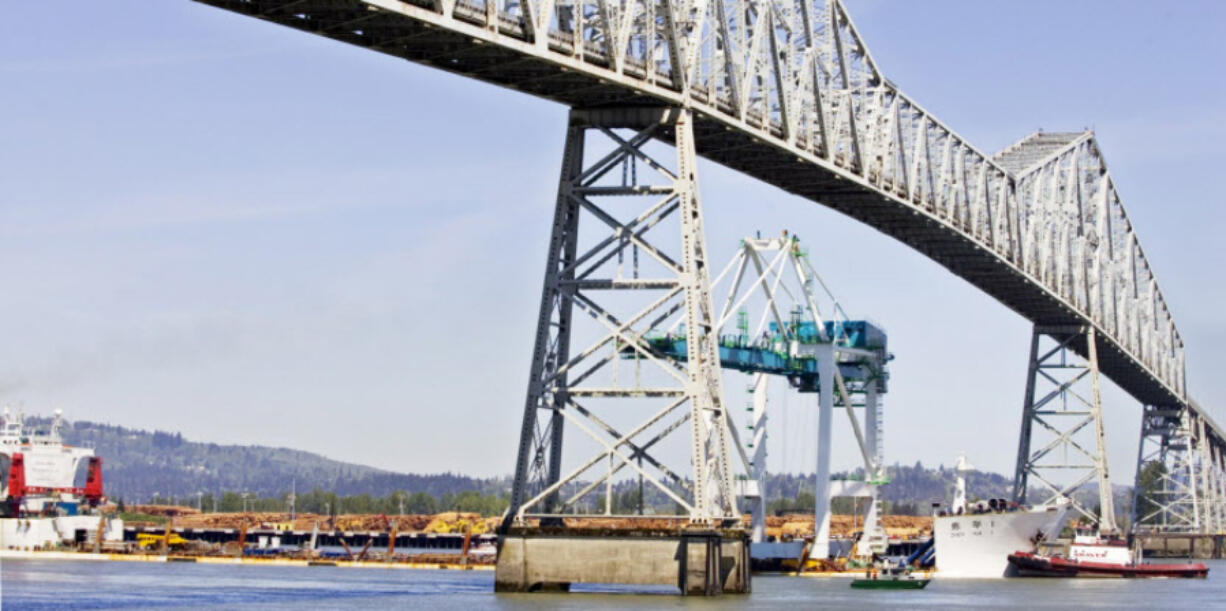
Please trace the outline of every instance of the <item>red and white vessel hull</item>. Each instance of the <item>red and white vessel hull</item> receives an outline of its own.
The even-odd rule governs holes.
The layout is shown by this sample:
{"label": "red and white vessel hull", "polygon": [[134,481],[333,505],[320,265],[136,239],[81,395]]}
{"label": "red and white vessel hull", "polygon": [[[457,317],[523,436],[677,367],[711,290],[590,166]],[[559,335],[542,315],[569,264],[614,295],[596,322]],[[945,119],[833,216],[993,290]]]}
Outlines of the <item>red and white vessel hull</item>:
{"label": "red and white vessel hull", "polygon": [[1019,551],[1009,555],[1008,560],[1019,576],[1056,577],[1157,578],[1207,578],[1208,567],[1202,563],[1167,564],[1139,563],[1123,564],[1077,560]]}

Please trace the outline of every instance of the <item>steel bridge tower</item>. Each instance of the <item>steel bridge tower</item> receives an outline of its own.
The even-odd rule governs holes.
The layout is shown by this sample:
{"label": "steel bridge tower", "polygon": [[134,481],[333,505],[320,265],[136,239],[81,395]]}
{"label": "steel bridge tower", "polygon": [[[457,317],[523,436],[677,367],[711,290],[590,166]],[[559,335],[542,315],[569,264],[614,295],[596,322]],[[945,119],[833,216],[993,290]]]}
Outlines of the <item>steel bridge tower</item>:
{"label": "steel bridge tower", "polygon": [[[511,498],[503,529],[535,517],[546,524],[574,511],[575,504],[605,483],[605,514],[612,515],[612,483],[616,473],[627,466],[674,502],[691,524],[715,525],[740,519],[730,461],[729,421],[723,400],[706,248],[699,196],[691,112],[683,109],[624,109],[571,111],[565,145]],[[643,337],[675,317],[680,315],[687,338],[686,360],[658,359]],[[599,450],[566,474],[561,471],[567,429],[597,442]],[[654,451],[660,442],[676,435],[688,423],[690,466],[670,465]],[[608,375],[627,348],[652,372],[637,371],[629,384]],[[615,428],[611,421],[653,399],[664,405],[629,429]],[[592,319],[602,331],[590,344],[575,349],[575,313]],[[671,164],[648,152],[653,138],[676,144]],[[608,469],[583,486],[579,479],[600,464]],[[604,141],[607,150],[593,156],[591,134]],[[667,235],[659,228],[671,218],[680,234]],[[641,276],[646,258],[658,275]],[[627,137],[614,130],[628,127],[637,131]],[[586,385],[597,378],[607,385]],[[630,257],[629,274],[622,264]]]}
{"label": "steel bridge tower", "polygon": [[[1027,503],[1030,484],[1037,484],[1044,497],[1039,504],[1049,504],[1059,499],[1068,499],[1079,513],[1098,522],[1099,532],[1117,533],[1103,424],[1097,339],[1094,329],[1089,327],[1035,326],[1032,335],[1029,365],[1013,491],[1013,501]],[[1098,484],[1099,511],[1093,511],[1073,495],[1091,480]],[[1089,356],[1083,360],[1074,350],[1074,343]]]}
{"label": "steel bridge tower", "polygon": [[1196,417],[1194,412],[1177,405],[1146,405],[1143,412],[1141,434],[1136,467],[1137,475],[1133,495],[1131,532],[1138,535],[1164,533],[1221,533],[1226,527],[1226,459],[1219,446],[1208,441],[1209,428],[1204,419]]}

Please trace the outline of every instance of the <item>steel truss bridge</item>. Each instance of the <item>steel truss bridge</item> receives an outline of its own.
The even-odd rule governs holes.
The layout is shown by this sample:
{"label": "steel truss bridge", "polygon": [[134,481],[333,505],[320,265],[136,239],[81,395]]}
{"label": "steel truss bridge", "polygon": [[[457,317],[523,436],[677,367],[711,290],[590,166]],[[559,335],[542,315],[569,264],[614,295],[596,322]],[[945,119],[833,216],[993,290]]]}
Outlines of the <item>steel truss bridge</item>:
{"label": "steel truss bridge", "polygon": [[[608,432],[601,458],[639,469],[649,454],[634,432],[618,433],[576,402],[579,397],[673,397],[690,424],[691,464],[667,489],[693,521],[708,521],[739,516],[733,489],[704,240],[696,187],[695,156],[704,157],[862,221],[923,253],[1034,323],[1035,333],[1018,460],[1019,500],[1037,486],[1061,494],[1061,485],[1042,475],[1055,446],[1071,447],[1085,459],[1088,476],[1109,485],[1102,447],[1098,375],[1106,375],[1144,406],[1139,459],[1136,520],[1141,529],[1213,533],[1226,528],[1226,435],[1187,394],[1183,343],[1093,133],[1036,133],[992,156],[978,149],[892,84],[882,73],[841,1],[819,0],[200,0],[215,6],[553,100],[572,109],[512,500],[513,509],[551,515],[558,494],[539,494],[559,481],[564,422]],[[671,390],[584,390],[579,367],[592,353],[571,351],[569,330],[575,308],[606,325],[611,342],[655,357],[641,339],[658,317],[618,319],[599,307],[595,291],[665,291],[653,313],[684,316],[687,329],[706,329],[707,341],[690,342],[687,362],[658,362],[663,371],[683,374]],[[615,162],[650,161],[642,149],[652,138],[677,145],[675,168],[651,165],[669,178],[665,185],[612,187],[595,184]],[[607,278],[582,265],[605,262],[631,248],[660,263],[670,274],[655,280]],[[629,222],[617,220],[596,198],[619,193],[662,198]],[[643,236],[665,214],[681,215],[680,255],[670,256]],[[610,231],[605,238],[582,250],[575,234],[580,214],[593,216]],[[582,159],[585,132],[614,138],[613,152],[597,161]],[[1053,423],[1053,406],[1072,398],[1087,407],[1067,429]],[[1072,441],[1072,433],[1098,430],[1097,446]],[[1075,369],[1068,380],[1052,376],[1050,367]],[[1034,432],[1055,434],[1047,446],[1031,438]],[[1079,382],[1092,382],[1093,393],[1074,391]],[[616,356],[586,363],[598,370]]]}

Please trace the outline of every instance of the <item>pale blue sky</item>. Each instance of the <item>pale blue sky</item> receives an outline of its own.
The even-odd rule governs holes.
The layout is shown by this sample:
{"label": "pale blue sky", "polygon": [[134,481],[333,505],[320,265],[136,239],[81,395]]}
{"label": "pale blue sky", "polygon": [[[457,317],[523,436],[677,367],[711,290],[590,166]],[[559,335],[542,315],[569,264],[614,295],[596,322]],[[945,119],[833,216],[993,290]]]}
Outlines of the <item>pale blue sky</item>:
{"label": "pale blue sky", "polygon": [[[22,401],[34,412],[63,408],[71,417],[184,432],[191,439],[291,446],[395,470],[505,474],[513,465],[565,116],[562,106],[186,1],[121,0],[9,2],[0,34],[0,402]],[[887,77],[980,148],[992,152],[1035,130],[1096,129],[1119,189],[1186,342],[1191,392],[1224,420],[1226,351],[1222,182],[1226,133],[1226,6],[1220,3],[895,1],[847,1],[848,8]],[[789,228],[807,238],[816,262],[851,314],[883,322],[896,357],[887,405],[886,452],[889,461],[948,463],[962,450],[981,468],[1012,472],[1029,339],[1028,323],[922,256],[847,218],[710,164],[700,168],[710,248],[723,261],[743,234]],[[1107,393],[1112,466],[1118,476],[1131,477],[1139,415],[1136,403],[1115,391]],[[791,457],[784,466],[812,468]]]}

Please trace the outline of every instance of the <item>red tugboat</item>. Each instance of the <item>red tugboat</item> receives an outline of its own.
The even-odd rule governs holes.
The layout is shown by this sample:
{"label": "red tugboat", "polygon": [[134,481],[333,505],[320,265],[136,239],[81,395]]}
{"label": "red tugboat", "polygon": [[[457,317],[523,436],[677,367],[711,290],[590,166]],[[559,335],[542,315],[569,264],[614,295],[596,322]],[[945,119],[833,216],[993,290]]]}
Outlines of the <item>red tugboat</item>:
{"label": "red tugboat", "polygon": [[1007,557],[1009,563],[1018,576],[1049,577],[1181,578],[1206,578],[1209,568],[1202,563],[1165,564],[1143,563],[1134,555],[1125,542],[1117,539],[1105,539],[1097,535],[1086,535],[1078,534],[1069,547],[1067,555],[1054,554],[1048,555],[1032,552],[1017,551]]}

